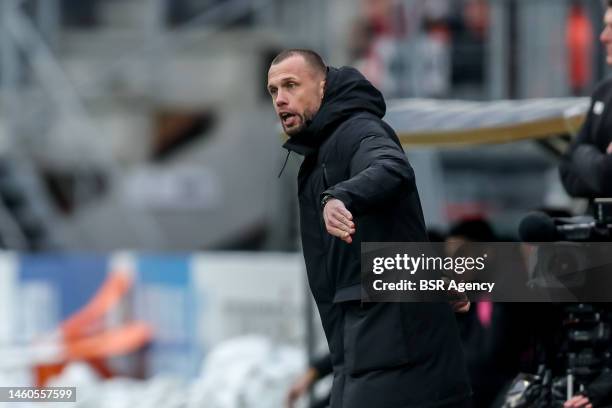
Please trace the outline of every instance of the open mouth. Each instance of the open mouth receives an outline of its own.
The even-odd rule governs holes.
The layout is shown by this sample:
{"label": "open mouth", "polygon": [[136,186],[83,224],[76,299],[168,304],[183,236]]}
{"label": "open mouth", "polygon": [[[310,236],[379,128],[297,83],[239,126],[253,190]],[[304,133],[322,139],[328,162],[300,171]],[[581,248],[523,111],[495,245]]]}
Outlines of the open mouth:
{"label": "open mouth", "polygon": [[285,112],[286,113],[282,113],[279,115],[283,125],[287,127],[291,127],[297,123],[297,117],[296,115],[291,113]]}

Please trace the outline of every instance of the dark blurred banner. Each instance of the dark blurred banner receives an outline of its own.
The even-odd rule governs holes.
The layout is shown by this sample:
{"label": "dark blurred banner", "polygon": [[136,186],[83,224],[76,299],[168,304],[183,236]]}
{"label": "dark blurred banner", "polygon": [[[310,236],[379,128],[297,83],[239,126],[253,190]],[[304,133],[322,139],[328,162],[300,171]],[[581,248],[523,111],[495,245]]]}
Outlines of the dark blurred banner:
{"label": "dark blurred banner", "polygon": [[366,302],[395,302],[465,300],[478,301],[485,300],[501,302],[612,302],[612,244],[608,242],[577,243],[573,242],[521,243],[510,242],[480,243],[466,242],[456,246],[451,243],[369,243],[361,243],[361,272],[362,300]]}

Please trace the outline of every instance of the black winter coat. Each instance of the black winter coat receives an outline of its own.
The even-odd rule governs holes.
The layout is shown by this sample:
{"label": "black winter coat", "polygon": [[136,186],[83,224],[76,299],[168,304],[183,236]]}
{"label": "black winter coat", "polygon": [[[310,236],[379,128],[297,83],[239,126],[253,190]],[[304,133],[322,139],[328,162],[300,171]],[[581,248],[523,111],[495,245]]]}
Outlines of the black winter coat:
{"label": "black winter coat", "polygon": [[[382,95],[355,68],[328,69],[324,99],[318,112],[302,133],[291,137],[283,147],[305,156],[298,177],[298,188],[302,242],[309,283],[318,307],[329,345],[334,372],[331,408],[362,408],[459,407],[469,400],[470,391],[454,313],[447,303],[361,303],[360,276],[360,242],[394,242],[427,241],[423,217],[413,171],[395,133],[382,119],[386,109]],[[352,214],[357,230],[350,245],[330,235],[325,229],[320,202],[325,193],[341,200]]]}
{"label": "black winter coat", "polygon": [[573,196],[589,198],[606,197],[612,197],[612,155],[606,153],[607,147],[612,141],[612,78],[608,78],[601,83],[594,92],[586,120],[579,134],[570,148],[563,158],[560,168],[561,179],[568,193]]}

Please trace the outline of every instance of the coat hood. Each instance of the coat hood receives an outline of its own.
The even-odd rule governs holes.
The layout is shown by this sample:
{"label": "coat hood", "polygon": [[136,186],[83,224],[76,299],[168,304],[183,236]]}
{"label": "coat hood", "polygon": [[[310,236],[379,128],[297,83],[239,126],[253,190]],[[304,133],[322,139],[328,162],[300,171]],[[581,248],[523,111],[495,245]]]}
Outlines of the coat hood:
{"label": "coat hood", "polygon": [[324,97],[319,110],[301,133],[293,136],[284,144],[283,148],[305,155],[314,153],[325,139],[330,135],[337,126],[349,117],[359,112],[369,112],[381,118],[385,115],[386,105],[382,94],[357,70],[351,67],[344,67],[338,68],[328,67]]}

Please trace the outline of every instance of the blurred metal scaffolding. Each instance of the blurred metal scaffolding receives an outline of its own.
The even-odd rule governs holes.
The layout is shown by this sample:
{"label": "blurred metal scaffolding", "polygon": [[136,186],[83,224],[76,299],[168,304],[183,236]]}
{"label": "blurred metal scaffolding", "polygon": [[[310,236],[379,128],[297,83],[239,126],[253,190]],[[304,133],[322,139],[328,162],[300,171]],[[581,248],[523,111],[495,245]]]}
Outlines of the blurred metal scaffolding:
{"label": "blurred metal scaffolding", "polygon": [[[172,60],[175,51],[194,40],[182,35],[197,27],[197,41],[205,42],[241,18],[251,16],[257,24],[264,25],[275,22],[279,13],[292,11],[278,0],[236,0],[217,2],[194,15],[187,21],[170,30],[166,18],[170,2],[166,0],[133,0],[104,2],[104,7],[117,8],[117,14],[131,25],[127,29],[132,37],[143,41],[118,58],[105,61],[108,65],[79,79],[69,72],[61,50],[68,28],[63,26],[61,7],[68,3],[60,0],[8,0],[0,2],[2,12],[2,116],[4,139],[0,149],[10,159],[11,174],[18,173],[20,181],[28,180],[28,187],[18,184],[19,189],[28,192],[27,202],[36,203],[37,208],[43,208],[45,229],[55,235],[53,243],[42,247],[62,247],[61,229],[53,227],[62,221],[62,216],[55,209],[40,172],[40,166],[58,166],[73,176],[74,184],[69,188],[75,211],[86,210],[88,204],[97,199],[96,182],[91,176],[92,169],[104,175],[107,186],[106,196],[113,196],[116,201],[125,200],[122,192],[125,170],[112,151],[98,118],[90,112],[91,101],[116,98],[113,85],[117,83],[144,83],[143,110],[150,109],[161,93],[159,88],[165,79],[161,71],[165,63]],[[166,236],[155,215],[147,211],[134,211],[127,202],[121,202],[106,214],[123,220],[122,227],[136,232],[139,247],[166,248]],[[0,234],[12,249],[28,249],[27,238],[21,229],[18,217],[9,210],[3,215],[0,205]],[[123,11],[143,15],[133,21]],[[306,33],[307,21],[300,20],[301,31]],[[91,1],[82,3],[84,7],[103,4]],[[304,7],[304,2],[295,0],[289,6],[300,4]],[[141,69],[134,72],[134,60]],[[105,32],[96,28],[96,34]],[[94,38],[87,34],[84,38]]]}
{"label": "blurred metal scaffolding", "polygon": [[[75,205],[87,202],[93,194],[91,180],[83,170],[89,167],[100,169],[109,179],[111,188],[118,188],[118,165],[104,143],[100,143],[103,137],[68,76],[53,53],[36,22],[22,8],[24,2],[19,0],[7,0],[2,2],[2,86],[6,146],[3,153],[11,180],[24,196],[25,204],[40,210],[35,214],[44,226],[47,234],[57,235],[54,226],[58,221],[58,216],[43,185],[40,173],[36,168],[35,159],[41,152],[33,148],[37,146],[53,146],[55,133],[50,132],[52,114],[71,123],[71,131],[79,135],[78,139],[72,138],[72,150],[65,155],[75,160],[67,165],[74,173],[75,186],[73,190]],[[31,246],[24,242],[24,227],[18,214],[12,216],[0,206],[0,234],[6,238],[4,244],[10,249],[57,249],[62,247],[60,236],[50,236],[46,244]],[[149,237],[151,244],[158,245],[163,236],[152,220],[143,215],[138,217],[125,217],[126,226],[146,231],[142,236]],[[52,8],[53,2],[37,0],[38,9],[44,17],[37,21],[49,31],[54,31],[58,12]]]}

